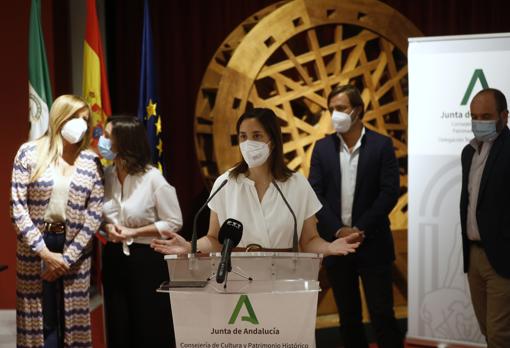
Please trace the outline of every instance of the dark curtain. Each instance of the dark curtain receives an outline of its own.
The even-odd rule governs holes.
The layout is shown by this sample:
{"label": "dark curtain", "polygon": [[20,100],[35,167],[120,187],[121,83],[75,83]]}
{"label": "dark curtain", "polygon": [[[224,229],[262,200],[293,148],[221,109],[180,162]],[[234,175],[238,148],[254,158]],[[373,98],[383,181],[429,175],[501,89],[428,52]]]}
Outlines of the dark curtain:
{"label": "dark curtain", "polygon": [[[193,127],[195,100],[203,74],[214,52],[231,31],[252,14],[275,2],[268,0],[150,0],[152,23],[160,101],[159,110],[162,116],[164,132],[163,136],[165,157],[168,169],[167,177],[171,184],[176,187],[185,220],[184,232],[187,236],[190,232],[192,215],[205,200],[208,193],[204,186],[196,159],[194,146]],[[105,0],[106,7],[108,70],[113,112],[136,114],[138,99],[140,54],[143,11],[143,0]],[[508,17],[510,2],[503,0],[387,0],[383,2],[393,7],[409,19],[427,36],[454,35],[510,31]],[[201,219],[201,231],[205,232],[207,228],[207,215]]]}

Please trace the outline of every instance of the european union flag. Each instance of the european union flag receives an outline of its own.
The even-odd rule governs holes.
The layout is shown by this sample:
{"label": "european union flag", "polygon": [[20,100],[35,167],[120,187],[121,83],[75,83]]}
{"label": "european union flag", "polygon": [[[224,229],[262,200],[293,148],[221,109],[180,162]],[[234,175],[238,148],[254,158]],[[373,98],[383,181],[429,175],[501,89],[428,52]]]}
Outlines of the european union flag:
{"label": "european union flag", "polygon": [[138,113],[139,119],[143,122],[145,126],[152,157],[153,164],[158,167],[160,171],[164,173],[163,152],[163,145],[161,137],[162,130],[161,119],[158,106],[158,98],[155,85],[155,72],[153,54],[153,46],[150,17],[148,0],[145,0],[144,7],[144,19],[142,45],[140,85]]}

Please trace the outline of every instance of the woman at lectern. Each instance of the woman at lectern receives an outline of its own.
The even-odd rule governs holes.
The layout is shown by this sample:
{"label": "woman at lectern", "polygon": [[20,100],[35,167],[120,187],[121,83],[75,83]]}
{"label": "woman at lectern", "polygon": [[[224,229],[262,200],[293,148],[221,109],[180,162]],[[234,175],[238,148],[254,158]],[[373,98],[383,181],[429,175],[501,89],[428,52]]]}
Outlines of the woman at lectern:
{"label": "woman at lectern", "polygon": [[[244,228],[239,247],[251,250],[269,249],[290,250],[293,244],[294,222],[292,215],[283,198],[285,197],[296,216],[300,251],[319,253],[326,255],[344,255],[354,252],[360,243],[354,241],[361,236],[356,234],[346,238],[339,238],[330,243],[320,238],[317,231],[315,213],[323,207],[303,174],[291,171],[284,162],[282,137],[276,114],[270,109],[262,108],[254,108],[246,112],[239,118],[236,127],[242,159],[236,166],[220,176],[214,184],[212,192],[219,190],[209,203],[211,211],[208,234],[198,240],[198,250],[202,252],[211,252],[220,251],[222,247],[218,239],[218,233],[223,222],[230,217],[242,222]],[[173,232],[168,240],[154,240],[151,245],[156,251],[166,254],[190,253],[192,244]]]}
{"label": "woman at lectern", "polygon": [[[48,129],[39,139],[25,143],[19,149],[13,164],[10,206],[12,221],[17,234],[17,280],[16,284],[17,304],[17,347],[92,347],[89,302],[91,251],[91,241],[100,224],[103,194],[102,168],[97,155],[89,149],[91,112],[86,102],[79,97],[72,95],[62,95],[54,101],[50,111]],[[33,133],[39,129],[33,128]]]}
{"label": "woman at lectern", "polygon": [[176,233],[182,226],[182,217],[175,189],[165,179],[158,169],[151,165],[151,155],[143,124],[137,118],[126,116],[111,116],[105,127],[105,134],[99,140],[98,148],[104,158],[113,161],[113,165],[105,169],[105,193],[102,230],[106,232],[108,240],[103,252],[103,280],[107,341],[109,347],[170,347],[174,345],[171,312],[168,296],[163,296],[155,291],[163,280],[168,280],[168,272],[166,264],[160,254],[151,249],[149,245],[154,238],[166,238],[167,233]]}

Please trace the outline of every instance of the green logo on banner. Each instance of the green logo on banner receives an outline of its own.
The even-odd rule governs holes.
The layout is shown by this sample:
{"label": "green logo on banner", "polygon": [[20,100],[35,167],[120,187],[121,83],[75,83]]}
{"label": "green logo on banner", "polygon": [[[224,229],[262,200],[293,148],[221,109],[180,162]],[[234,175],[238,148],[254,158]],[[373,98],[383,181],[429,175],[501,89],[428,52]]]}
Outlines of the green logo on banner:
{"label": "green logo on banner", "polygon": [[242,321],[246,321],[256,325],[260,323],[259,322],[256,316],[250,301],[247,295],[241,295],[232,314],[228,323],[231,325],[235,323],[242,307],[245,306],[248,313],[248,316],[242,316],[241,319]]}
{"label": "green logo on banner", "polygon": [[461,102],[461,105],[465,105],[468,103],[469,99],[470,98],[474,87],[477,81],[479,80],[481,85],[483,89],[489,88],[486,78],[482,69],[476,69],[473,74],[470,82],[467,89]]}

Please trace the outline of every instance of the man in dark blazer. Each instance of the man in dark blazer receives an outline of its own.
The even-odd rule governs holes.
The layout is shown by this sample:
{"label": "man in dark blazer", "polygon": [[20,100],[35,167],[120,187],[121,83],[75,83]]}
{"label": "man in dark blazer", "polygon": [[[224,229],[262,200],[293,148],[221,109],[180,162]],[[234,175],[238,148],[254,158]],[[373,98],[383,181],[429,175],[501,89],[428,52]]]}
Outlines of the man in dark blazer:
{"label": "man in dark blazer", "polygon": [[470,106],[473,132],[476,137],[462,150],[462,186],[460,208],[464,264],[464,270],[467,274],[474,309],[481,331],[485,337],[489,348],[510,347],[510,132],[507,126],[508,118],[507,101],[502,92],[495,89],[483,89],[473,99]]}
{"label": "man in dark blazer", "polygon": [[344,85],[335,87],[328,97],[328,106],[332,116],[332,124],[337,132],[317,142],[312,155],[309,181],[324,207],[318,212],[318,230],[323,239],[330,241],[360,231],[364,237],[357,253],[342,257],[327,257],[324,262],[340,316],[341,325],[340,329],[346,348],[361,348],[368,347],[362,322],[361,296],[359,288],[359,278],[361,277],[372,324],[379,348],[396,348],[403,347],[403,335],[397,325],[393,309],[392,276],[392,264],[395,258],[393,240],[388,216],[399,199],[399,169],[391,139],[363,127],[364,105],[359,91],[351,85]]}

